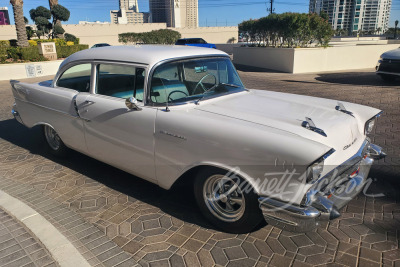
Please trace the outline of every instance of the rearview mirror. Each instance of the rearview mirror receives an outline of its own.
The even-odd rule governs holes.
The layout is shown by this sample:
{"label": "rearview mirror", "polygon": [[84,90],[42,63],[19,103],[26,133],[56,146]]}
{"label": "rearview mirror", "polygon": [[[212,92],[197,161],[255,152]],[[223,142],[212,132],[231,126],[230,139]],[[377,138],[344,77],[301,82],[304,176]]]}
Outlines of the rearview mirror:
{"label": "rearview mirror", "polygon": [[129,110],[142,110],[141,108],[137,106],[138,100],[133,97],[129,97],[131,98],[127,98],[125,102],[126,105]]}

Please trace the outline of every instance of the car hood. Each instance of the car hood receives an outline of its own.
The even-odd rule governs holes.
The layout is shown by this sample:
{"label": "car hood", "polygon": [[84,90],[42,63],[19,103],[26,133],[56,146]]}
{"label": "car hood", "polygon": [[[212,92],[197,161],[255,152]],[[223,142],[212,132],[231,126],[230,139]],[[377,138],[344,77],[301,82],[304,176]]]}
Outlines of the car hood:
{"label": "car hood", "polygon": [[[335,149],[343,150],[346,146],[350,146],[357,141],[363,141],[363,132],[357,119],[351,115],[342,112],[335,109],[338,104],[338,101],[299,95],[256,90],[251,90],[247,93],[240,93],[235,96],[229,97],[214,101],[205,101],[195,108],[202,111],[229,117],[270,127],[279,129],[325,145]],[[327,137],[303,127],[302,124],[306,117],[311,118],[316,127],[324,131]]]}
{"label": "car hood", "polygon": [[393,59],[400,59],[400,48],[392,50],[386,52],[381,55],[382,58]]}

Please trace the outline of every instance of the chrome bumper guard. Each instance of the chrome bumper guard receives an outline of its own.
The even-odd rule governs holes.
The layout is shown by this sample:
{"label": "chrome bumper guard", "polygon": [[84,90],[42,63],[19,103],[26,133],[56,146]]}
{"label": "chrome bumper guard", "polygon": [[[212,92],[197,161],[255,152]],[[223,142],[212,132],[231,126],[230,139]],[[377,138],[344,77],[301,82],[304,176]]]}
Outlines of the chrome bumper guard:
{"label": "chrome bumper guard", "polygon": [[16,103],[15,105],[14,103],[13,108],[11,112],[14,117],[19,123],[23,124],[23,122],[17,110],[16,109]]}
{"label": "chrome bumper guard", "polygon": [[292,232],[305,232],[313,230],[322,222],[332,220],[339,217],[341,215],[339,211],[342,208],[362,191],[366,183],[370,169],[374,161],[385,157],[386,155],[379,146],[370,144],[368,148],[366,156],[360,161],[358,174],[354,178],[349,178],[328,195],[316,194],[310,205],[304,206],[299,206],[266,197],[259,197],[260,207],[267,223]]}

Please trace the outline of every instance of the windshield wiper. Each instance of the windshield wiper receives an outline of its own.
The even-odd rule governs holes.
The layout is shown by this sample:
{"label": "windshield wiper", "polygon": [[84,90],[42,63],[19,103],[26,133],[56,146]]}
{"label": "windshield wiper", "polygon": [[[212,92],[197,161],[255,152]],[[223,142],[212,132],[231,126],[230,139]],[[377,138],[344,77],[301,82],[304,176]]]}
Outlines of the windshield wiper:
{"label": "windshield wiper", "polygon": [[213,86],[205,91],[204,92],[202,97],[195,101],[195,103],[197,106],[200,102],[201,101],[205,98],[205,95],[209,92],[222,85],[230,86],[231,87],[240,88],[240,86],[233,84],[224,83],[220,83],[218,84],[217,84]]}

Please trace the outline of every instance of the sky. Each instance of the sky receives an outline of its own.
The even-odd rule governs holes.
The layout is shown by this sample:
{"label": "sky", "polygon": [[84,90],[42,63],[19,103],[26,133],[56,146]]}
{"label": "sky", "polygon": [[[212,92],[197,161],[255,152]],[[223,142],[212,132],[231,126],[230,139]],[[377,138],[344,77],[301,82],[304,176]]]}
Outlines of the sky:
{"label": "sky", "polygon": [[[199,23],[201,27],[210,26],[235,26],[245,20],[259,18],[268,15],[267,9],[270,5],[269,0],[198,0],[199,4]],[[118,10],[118,0],[59,0],[59,4],[63,5],[71,11],[71,16],[67,24],[76,24],[83,20],[94,21],[110,21],[110,10]],[[308,13],[309,0],[274,0],[274,5],[275,13],[293,12]],[[48,0],[24,0],[24,15],[29,18],[29,10],[38,6],[42,5],[48,8]],[[390,18],[389,27],[394,27],[394,20],[400,20],[400,0],[392,0],[392,9]],[[149,12],[149,0],[138,0],[138,3],[140,12]],[[0,0],[0,7],[8,7],[9,9],[11,23],[14,23],[12,12],[12,8],[8,0]]]}

